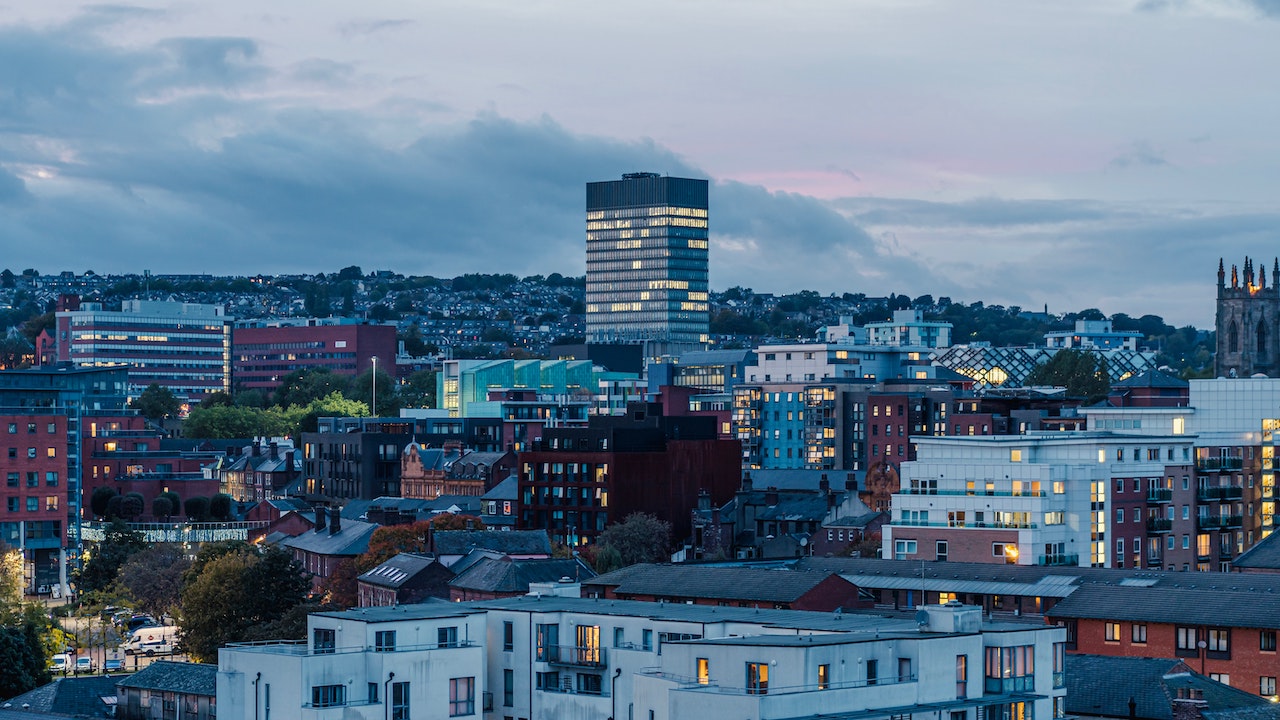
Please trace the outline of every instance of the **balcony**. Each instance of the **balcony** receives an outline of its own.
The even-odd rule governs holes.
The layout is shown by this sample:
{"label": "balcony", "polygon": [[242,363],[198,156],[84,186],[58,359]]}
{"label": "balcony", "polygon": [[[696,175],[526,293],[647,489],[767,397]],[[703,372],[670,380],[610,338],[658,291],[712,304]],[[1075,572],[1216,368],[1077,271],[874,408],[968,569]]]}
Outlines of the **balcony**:
{"label": "balcony", "polygon": [[1038,528],[1038,523],[994,522],[968,522],[961,524],[950,522],[933,522],[905,519],[893,520],[890,524],[894,526],[915,527],[940,527],[994,529],[1034,529]]}
{"label": "balcony", "polygon": [[572,667],[601,668],[607,666],[607,657],[605,648],[595,647],[571,646],[551,646],[540,649],[538,660],[552,664]]}
{"label": "balcony", "polygon": [[1229,501],[1242,499],[1243,495],[1243,487],[1239,486],[1218,486],[1216,487],[1203,487],[1198,489],[1197,496],[1198,500],[1203,501]]}
{"label": "balcony", "polygon": [[1241,470],[1243,466],[1243,457],[1211,457],[1209,458],[1197,458],[1196,463],[1197,470],[1210,472],[1221,471],[1230,471]]}
{"label": "balcony", "polygon": [[1242,527],[1243,518],[1239,515],[1221,515],[1213,516],[1197,516],[1197,527],[1201,530],[1212,530],[1219,529],[1238,528]]}
{"label": "balcony", "polygon": [[1147,523],[1147,533],[1166,533],[1172,531],[1172,520],[1161,518],[1148,518]]}
{"label": "balcony", "polygon": [[1078,566],[1078,554],[1054,554],[1050,555],[1038,555],[1036,564],[1042,566]]}
{"label": "balcony", "polygon": [[1232,559],[1235,554],[1234,547],[1227,545],[1222,545],[1219,549],[1219,557],[1223,559]]}
{"label": "balcony", "polygon": [[1172,490],[1165,488],[1155,488],[1147,490],[1147,503],[1166,503],[1172,501]]}
{"label": "balcony", "polygon": [[1046,497],[1045,491],[1034,491],[1026,490],[1014,492],[1010,491],[988,491],[984,489],[966,490],[940,490],[932,488],[914,488],[906,487],[900,489],[897,493],[907,495],[967,496],[1006,497]]}

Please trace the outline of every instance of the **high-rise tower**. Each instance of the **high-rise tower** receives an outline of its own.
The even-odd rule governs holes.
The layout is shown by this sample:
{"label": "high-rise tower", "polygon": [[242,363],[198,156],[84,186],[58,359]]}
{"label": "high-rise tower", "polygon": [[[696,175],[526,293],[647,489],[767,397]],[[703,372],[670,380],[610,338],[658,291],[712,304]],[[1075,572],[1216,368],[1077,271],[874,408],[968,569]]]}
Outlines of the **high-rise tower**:
{"label": "high-rise tower", "polygon": [[705,343],[709,329],[708,278],[708,181],[661,176],[655,173],[630,173],[620,180],[588,183],[586,187],[586,273],[587,341],[592,342],[623,342],[656,341],[674,343]]}

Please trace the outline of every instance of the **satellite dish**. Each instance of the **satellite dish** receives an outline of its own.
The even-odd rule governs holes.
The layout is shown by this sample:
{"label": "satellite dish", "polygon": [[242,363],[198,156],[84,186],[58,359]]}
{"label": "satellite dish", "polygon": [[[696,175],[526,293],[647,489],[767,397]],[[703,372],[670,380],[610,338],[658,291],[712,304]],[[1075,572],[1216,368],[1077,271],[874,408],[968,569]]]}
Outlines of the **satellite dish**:
{"label": "satellite dish", "polygon": [[928,624],[929,620],[929,616],[926,610],[920,608],[915,615],[915,620],[919,626],[924,626]]}

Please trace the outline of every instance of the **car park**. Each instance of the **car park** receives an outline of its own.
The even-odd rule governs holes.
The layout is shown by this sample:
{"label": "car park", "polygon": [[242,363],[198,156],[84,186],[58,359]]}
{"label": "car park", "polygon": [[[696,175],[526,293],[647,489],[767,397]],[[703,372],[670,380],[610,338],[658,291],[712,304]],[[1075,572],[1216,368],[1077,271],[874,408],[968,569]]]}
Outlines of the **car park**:
{"label": "car park", "polygon": [[87,656],[78,657],[75,662],[75,674],[91,674],[97,670],[91,657],[86,655]]}

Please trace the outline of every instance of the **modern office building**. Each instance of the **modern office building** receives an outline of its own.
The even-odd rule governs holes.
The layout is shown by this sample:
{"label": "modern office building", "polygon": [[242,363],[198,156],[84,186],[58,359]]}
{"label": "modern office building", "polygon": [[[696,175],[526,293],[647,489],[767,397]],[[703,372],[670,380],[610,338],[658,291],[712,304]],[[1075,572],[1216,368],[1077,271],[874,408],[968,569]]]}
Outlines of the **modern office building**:
{"label": "modern office building", "polygon": [[708,281],[708,181],[664,176],[653,173],[629,173],[620,180],[588,183],[586,189],[586,270],[587,340],[594,342],[636,342],[655,341],[679,344],[706,343],[709,329]]}
{"label": "modern office building", "polygon": [[394,374],[397,349],[396,327],[390,325],[338,324],[313,319],[304,325],[237,326],[232,334],[232,364],[234,381],[238,389],[255,389],[272,392],[279,388],[285,376],[294,371],[312,369],[325,369],[342,376],[353,376],[372,370],[376,357],[383,373]]}
{"label": "modern office building", "polygon": [[106,367],[123,366],[129,368],[130,396],[135,397],[154,382],[181,398],[199,398],[209,393],[230,390],[230,358],[231,320],[221,305],[139,300],[125,300],[120,311],[107,311],[98,303],[80,303],[72,298],[56,314],[57,361],[79,367]]}

